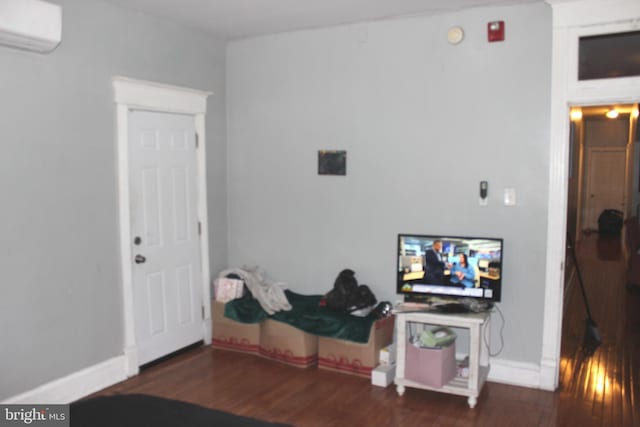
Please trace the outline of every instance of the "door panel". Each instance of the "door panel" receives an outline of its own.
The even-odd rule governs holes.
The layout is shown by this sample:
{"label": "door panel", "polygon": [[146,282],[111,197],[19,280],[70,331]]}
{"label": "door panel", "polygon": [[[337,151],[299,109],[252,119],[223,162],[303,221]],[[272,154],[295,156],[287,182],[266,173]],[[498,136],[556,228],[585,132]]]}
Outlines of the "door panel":
{"label": "door panel", "polygon": [[172,186],[174,201],[174,238],[176,243],[188,241],[190,236],[190,230],[188,218],[189,218],[189,210],[188,189],[189,187],[188,170],[184,168],[174,168],[172,171]]}
{"label": "door panel", "polygon": [[141,225],[144,232],[144,240],[150,246],[157,246],[162,244],[162,234],[160,204],[160,172],[158,168],[150,168],[142,171],[142,188],[143,208]]}
{"label": "door panel", "polygon": [[177,274],[177,285],[179,289],[178,295],[179,299],[178,304],[178,322],[183,325],[192,322],[195,317],[193,307],[191,303],[194,290],[194,284],[192,278],[193,276],[191,266],[182,266],[177,268],[176,272]]}
{"label": "door panel", "polygon": [[[132,111],[129,118],[131,211],[131,220],[133,264],[133,288],[135,329],[139,363],[144,364],[202,339],[204,335],[203,321],[200,312],[202,304],[201,275],[199,237],[197,231],[195,131],[193,117],[174,114]],[[133,240],[138,235],[141,239],[140,244],[134,244]]]}
{"label": "door panel", "polygon": [[585,170],[587,181],[585,189],[585,207],[583,228],[598,230],[598,218],[604,209],[615,209],[625,212],[626,152],[625,148],[588,148],[587,153],[587,164]]}
{"label": "door panel", "polygon": [[164,276],[161,272],[147,275],[147,303],[146,308],[148,312],[148,319],[149,321],[148,328],[150,335],[158,335],[165,331],[166,327],[165,322],[165,315],[166,313]]}

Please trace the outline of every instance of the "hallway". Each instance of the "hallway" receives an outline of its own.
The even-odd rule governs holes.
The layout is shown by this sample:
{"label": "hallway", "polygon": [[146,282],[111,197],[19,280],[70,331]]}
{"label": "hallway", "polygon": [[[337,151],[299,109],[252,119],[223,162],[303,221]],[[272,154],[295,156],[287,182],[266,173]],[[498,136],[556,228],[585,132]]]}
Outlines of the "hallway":
{"label": "hallway", "polygon": [[591,357],[585,357],[581,350],[585,326],[586,312],[579,286],[577,274],[571,271],[573,264],[569,254],[567,258],[568,282],[565,286],[564,316],[562,337],[559,398],[559,411],[574,411],[577,425],[612,426],[640,426],[640,414],[638,408],[640,391],[640,291],[629,292],[626,288],[625,263],[621,240],[617,238],[601,237],[596,234],[585,238],[576,245],[578,261],[592,314],[602,338],[602,344]]}

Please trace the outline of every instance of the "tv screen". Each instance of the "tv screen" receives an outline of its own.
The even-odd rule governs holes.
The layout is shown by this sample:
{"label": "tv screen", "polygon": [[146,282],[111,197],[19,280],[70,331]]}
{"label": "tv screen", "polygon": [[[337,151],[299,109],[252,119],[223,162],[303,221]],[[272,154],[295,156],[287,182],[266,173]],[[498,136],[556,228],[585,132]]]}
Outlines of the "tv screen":
{"label": "tv screen", "polygon": [[484,238],[432,235],[398,234],[397,293],[405,295],[405,300],[418,300],[428,297],[470,297],[495,302],[501,301],[501,287],[503,240],[499,238]]}

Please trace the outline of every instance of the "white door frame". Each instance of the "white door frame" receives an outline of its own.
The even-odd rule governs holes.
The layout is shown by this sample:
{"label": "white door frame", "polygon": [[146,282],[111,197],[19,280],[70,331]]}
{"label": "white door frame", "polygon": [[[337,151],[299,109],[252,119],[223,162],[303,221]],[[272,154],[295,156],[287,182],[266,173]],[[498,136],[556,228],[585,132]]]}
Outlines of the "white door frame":
{"label": "white door frame", "polygon": [[207,97],[213,93],[116,76],[112,80],[116,110],[116,135],[120,244],[121,275],[123,296],[124,338],[124,353],[126,361],[126,372],[128,376],[136,375],[139,371],[134,322],[133,283],[130,219],[130,193],[128,149],[129,111],[140,110],[193,115],[199,146],[196,152],[197,174],[197,200],[198,218],[201,224],[200,252],[203,300],[203,335],[205,343],[211,343],[211,320],[209,274],[209,259],[206,187],[205,120]]}
{"label": "white door frame", "polygon": [[563,298],[568,179],[569,130],[569,110],[571,105],[592,105],[618,103],[633,103],[640,99],[640,77],[595,80],[586,82],[577,80],[578,40],[581,36],[640,30],[640,2],[632,0],[584,0],[580,1],[546,0],[553,8],[552,66],[550,124],[550,159],[545,296],[540,384],[541,388],[553,390],[558,386],[559,377]]}

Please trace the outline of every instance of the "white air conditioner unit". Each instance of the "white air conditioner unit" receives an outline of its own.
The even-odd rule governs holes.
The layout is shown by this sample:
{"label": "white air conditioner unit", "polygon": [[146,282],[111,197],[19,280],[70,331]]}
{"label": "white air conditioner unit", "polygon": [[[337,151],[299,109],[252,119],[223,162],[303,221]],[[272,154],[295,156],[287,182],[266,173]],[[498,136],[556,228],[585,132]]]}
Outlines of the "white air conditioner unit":
{"label": "white air conditioner unit", "polygon": [[61,40],[62,11],[59,5],[40,0],[0,0],[0,44],[11,47],[43,53],[51,52],[58,46]]}

